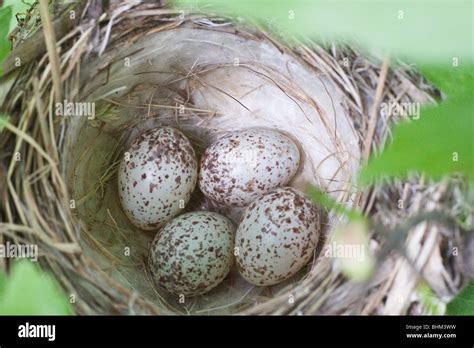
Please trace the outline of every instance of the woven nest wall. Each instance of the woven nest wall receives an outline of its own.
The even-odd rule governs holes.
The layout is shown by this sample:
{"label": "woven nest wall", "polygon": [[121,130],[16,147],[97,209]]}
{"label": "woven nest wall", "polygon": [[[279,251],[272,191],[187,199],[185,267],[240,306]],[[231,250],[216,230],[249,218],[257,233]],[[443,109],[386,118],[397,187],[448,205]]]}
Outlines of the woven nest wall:
{"label": "woven nest wall", "polygon": [[[113,2],[106,10],[97,2],[84,3],[75,8],[58,6],[51,24],[57,34],[58,64],[48,55],[42,27],[37,27],[37,10],[34,5],[32,19],[19,31],[15,49],[5,64],[5,75],[2,79],[2,110],[12,116],[1,134],[0,200],[1,208],[0,242],[33,243],[39,246],[41,267],[54,273],[66,293],[75,295],[74,311],[78,314],[392,314],[425,313],[416,289],[419,280],[424,279],[443,304],[465,283],[463,258],[455,258],[447,251],[455,245],[463,249],[459,228],[439,223],[418,222],[395,238],[376,232],[391,229],[425,211],[444,211],[456,216],[465,209],[464,199],[465,183],[452,178],[433,184],[419,177],[358,191],[354,183],[358,168],[373,151],[378,152],[390,136],[390,125],[405,117],[379,113],[379,103],[434,103],[439,94],[412,67],[399,62],[391,69],[385,61],[366,57],[356,49],[341,45],[320,46],[310,41],[295,41],[290,48],[263,27],[210,14],[189,13],[147,2],[132,1],[124,3]],[[322,208],[321,237],[312,261],[295,276],[276,286],[261,288],[249,285],[233,269],[223,283],[209,293],[181,302],[176,297],[156,290],[147,272],[146,255],[153,234],[138,229],[129,223],[121,209],[117,195],[116,171],[124,150],[133,138],[142,131],[158,125],[177,127],[189,137],[198,155],[216,138],[227,131],[255,127],[277,129],[297,141],[303,158],[298,173],[289,185],[302,190],[311,185],[317,186],[341,203],[362,210],[378,228],[370,231],[370,247],[373,253],[381,255],[376,272],[369,282],[359,283],[344,277],[332,258],[325,257],[321,250],[332,240],[332,228],[340,218]],[[95,110],[94,118],[58,116],[55,103],[62,101],[93,103]],[[238,223],[242,210],[212,205],[197,191],[184,211],[202,209],[220,212]],[[22,62],[19,68],[14,63],[19,56]],[[71,8],[77,15],[70,18]]]}

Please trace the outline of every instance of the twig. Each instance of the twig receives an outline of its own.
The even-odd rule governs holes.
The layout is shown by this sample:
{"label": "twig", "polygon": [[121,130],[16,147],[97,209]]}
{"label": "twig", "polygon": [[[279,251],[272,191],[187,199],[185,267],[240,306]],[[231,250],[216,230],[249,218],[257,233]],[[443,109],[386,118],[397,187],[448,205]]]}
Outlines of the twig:
{"label": "twig", "polygon": [[42,27],[44,32],[46,45],[49,58],[51,65],[51,69],[53,82],[53,86],[55,91],[56,100],[59,101],[62,99],[61,84],[61,75],[60,68],[59,59],[57,51],[57,43],[55,34],[52,23],[50,18],[48,6],[48,0],[39,0],[39,7],[42,23]]}
{"label": "twig", "polygon": [[[362,164],[365,165],[369,158],[376,128],[377,120],[379,115],[378,110],[381,100],[382,100],[383,90],[388,71],[389,58],[386,56],[382,64],[380,73],[376,89],[372,106],[370,110],[368,130],[363,147]],[[360,190],[356,194],[354,201],[353,207],[357,207],[359,206],[362,194]]]}
{"label": "twig", "polygon": [[367,135],[365,139],[363,151],[363,160],[365,164],[370,156],[371,146],[373,142],[378,116],[378,108],[381,101],[386,78],[388,70],[389,58],[385,56],[381,69],[378,82],[376,89],[372,107],[370,111],[369,118],[370,116]]}

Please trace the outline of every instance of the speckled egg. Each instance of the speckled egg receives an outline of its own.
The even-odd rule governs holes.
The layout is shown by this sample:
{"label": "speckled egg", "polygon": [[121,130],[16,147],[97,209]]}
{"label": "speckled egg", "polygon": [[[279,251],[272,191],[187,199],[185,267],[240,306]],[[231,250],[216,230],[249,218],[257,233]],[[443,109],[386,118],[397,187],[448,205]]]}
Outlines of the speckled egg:
{"label": "speckled egg", "polygon": [[226,276],[229,272],[233,263],[234,228],[230,220],[217,213],[202,211],[183,214],[165,225],[154,239],[151,245],[149,256],[149,265],[151,274],[156,284],[173,294],[191,296],[199,295],[207,292],[217,286]]}
{"label": "speckled egg", "polygon": [[287,184],[295,174],[298,168],[300,159],[298,147],[290,138],[276,131],[259,129],[249,129],[229,133],[209,146],[204,153],[200,163],[199,186],[204,195],[216,202],[232,206],[246,206],[261,195],[277,187]]}
{"label": "speckled egg", "polygon": [[197,160],[192,145],[183,133],[173,128],[167,127],[158,127],[146,131],[140,134],[131,144],[119,166],[118,173],[118,191],[123,209],[130,220],[136,226],[145,230],[157,229],[181,211],[189,200],[196,184],[197,178]]}
{"label": "speckled egg", "polygon": [[236,260],[240,274],[249,282],[258,286],[266,286],[275,284],[287,279],[298,272],[312,258],[319,236],[320,225],[318,209],[301,193],[291,188],[279,188],[260,197],[248,207],[236,232],[235,246],[238,253]]}

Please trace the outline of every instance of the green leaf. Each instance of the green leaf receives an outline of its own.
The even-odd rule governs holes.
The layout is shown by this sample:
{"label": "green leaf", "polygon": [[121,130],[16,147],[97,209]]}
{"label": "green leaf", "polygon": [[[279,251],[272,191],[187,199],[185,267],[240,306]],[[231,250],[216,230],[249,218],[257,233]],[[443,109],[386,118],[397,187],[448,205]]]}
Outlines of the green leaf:
{"label": "green leaf", "polygon": [[359,178],[361,184],[367,184],[382,176],[392,177],[397,176],[405,176],[411,171],[421,172],[434,179],[454,173],[462,173],[470,180],[474,180],[474,167],[473,122],[474,118],[471,98],[464,96],[459,98],[453,98],[437,107],[426,107],[421,110],[420,119],[398,125],[393,132],[394,140],[387,147],[379,157],[373,158],[362,171]]}
{"label": "green leaf", "polygon": [[329,210],[334,210],[336,214],[346,216],[351,221],[359,221],[363,222],[365,219],[362,214],[339,203],[331,197],[314,186],[310,186],[307,193],[312,200],[316,203],[325,208]]}
{"label": "green leaf", "polygon": [[[9,26],[8,24],[12,15],[12,6],[7,6],[9,7],[4,7],[0,9],[0,66],[1,66],[5,58],[10,51],[10,44],[7,38],[9,31]],[[0,68],[0,75],[2,72]]]}
{"label": "green leaf", "polygon": [[336,223],[332,228],[330,232],[334,239],[325,251],[326,253],[330,248],[332,252],[324,256],[335,256],[337,262],[337,267],[339,267],[344,275],[355,281],[367,281],[374,272],[376,261],[369,248],[369,230],[367,222],[361,219],[351,220],[347,223]]}
{"label": "green leaf", "polygon": [[233,15],[263,19],[275,29],[280,29],[283,35],[292,36],[299,35],[321,40],[330,39],[339,39],[350,40],[355,37],[367,47],[378,49],[395,56],[406,56],[429,62],[451,61],[454,56],[461,60],[469,58],[473,56],[472,35],[472,0],[450,1],[398,0],[243,0],[236,1],[222,0],[180,0],[178,4],[188,6],[196,5],[205,12],[209,8]]}
{"label": "green leaf", "polygon": [[[314,186],[310,186],[307,193],[312,200],[319,205],[329,210],[333,210],[336,214],[347,217],[348,221],[336,224],[331,230],[331,234],[334,238],[333,242],[326,251],[338,261],[338,266],[344,275],[355,281],[364,281],[368,279],[373,272],[375,261],[368,247],[369,240],[368,235],[368,223],[366,218],[358,211],[349,208],[341,204],[325,193]],[[347,255],[339,255],[337,248],[354,250],[354,248],[361,253],[350,253]]]}
{"label": "green leaf", "polygon": [[13,268],[10,274],[3,283],[3,292],[0,298],[0,315],[66,315],[72,313],[67,297],[61,291],[53,277],[45,273],[40,272],[37,267],[28,261],[21,261],[14,264]]}
{"label": "green leaf", "polygon": [[447,314],[452,315],[474,315],[474,281],[471,281],[466,288],[463,289],[447,306]]}
{"label": "green leaf", "polygon": [[421,303],[424,310],[428,312],[429,315],[439,315],[443,314],[440,305],[440,301],[425,281],[421,281],[418,285],[416,289]]}
{"label": "green leaf", "polygon": [[457,97],[463,95],[474,95],[474,65],[469,62],[456,62],[460,65],[456,66],[451,61],[449,64],[435,65],[437,66],[420,64],[419,68],[423,75],[433,84],[444,93],[451,97]]}
{"label": "green leaf", "polygon": [[8,116],[4,115],[5,114],[0,114],[0,132],[1,132],[8,122]]}
{"label": "green leaf", "polygon": [[[15,0],[4,0],[2,9],[0,7],[0,66],[1,67],[6,56],[9,54],[11,47],[8,37],[9,33],[16,27],[17,23],[16,14],[20,14],[25,12],[31,6],[23,1]],[[0,67],[0,69],[0,75],[3,73]]]}
{"label": "green leaf", "polygon": [[0,273],[0,299],[3,295],[3,292],[5,287],[6,281],[6,276],[2,273]]}
{"label": "green leaf", "polygon": [[11,32],[17,25],[17,20],[15,14],[24,14],[31,6],[32,5],[27,3],[22,0],[5,0],[3,3],[3,7],[11,7],[13,16],[11,16],[9,23],[9,30],[7,31]]}

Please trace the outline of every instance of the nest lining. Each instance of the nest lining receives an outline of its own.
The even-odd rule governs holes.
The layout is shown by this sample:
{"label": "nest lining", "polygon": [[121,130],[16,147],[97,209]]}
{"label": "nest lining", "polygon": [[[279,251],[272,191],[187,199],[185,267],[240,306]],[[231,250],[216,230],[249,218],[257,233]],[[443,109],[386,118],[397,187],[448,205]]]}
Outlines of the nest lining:
{"label": "nest lining", "polygon": [[[357,195],[351,179],[357,169],[371,125],[375,131],[368,145],[374,152],[390,135],[388,116],[377,115],[375,124],[368,111],[375,101],[432,103],[435,93],[410,67],[402,66],[389,70],[386,80],[380,80],[381,69],[354,49],[338,46],[323,48],[311,42],[299,43],[291,50],[270,38],[263,29],[248,29],[221,18],[196,14],[180,19],[177,11],[137,1],[114,9],[95,22],[85,11],[81,27],[60,38],[63,91],[68,100],[96,101],[97,117],[88,123],[84,118],[55,118],[50,65],[46,55],[15,75],[4,108],[15,117],[2,140],[2,153],[21,151],[26,159],[18,164],[11,160],[5,170],[6,189],[2,192],[2,211],[1,238],[38,243],[43,253],[40,264],[53,271],[66,291],[79,298],[74,308],[78,314],[106,313],[139,314],[187,313],[312,314],[381,313],[400,314],[415,310],[417,272],[398,254],[391,254],[367,288],[343,278],[329,258],[317,256],[306,273],[270,291],[260,291],[230,282],[222,287],[221,292],[181,306],[150,288],[140,259],[151,236],[133,230],[120,214],[113,190],[114,172],[124,146],[139,130],[160,124],[171,124],[185,131],[197,149],[201,149],[222,131],[251,125],[275,127],[299,139],[302,129],[282,117],[276,123],[272,116],[279,113],[278,107],[265,107],[270,94],[261,93],[250,107],[242,102],[255,88],[245,91],[237,98],[222,88],[235,89],[235,69],[247,83],[245,74],[258,74],[257,84],[266,83],[267,88],[277,87],[285,96],[278,101],[292,116],[296,113],[321,121],[313,129],[332,146],[323,155],[309,146],[302,152],[322,164],[328,175],[321,175],[308,159],[292,185],[300,188],[309,183],[318,184],[340,201],[353,206],[358,202],[374,220],[389,226],[424,209],[446,208],[445,203],[455,200],[446,186],[462,187],[462,182],[426,184],[419,178],[387,187],[381,186]],[[446,258],[437,257],[446,238],[456,240],[456,229],[448,236],[442,234],[438,225],[422,224],[410,231],[406,246],[418,268],[442,299],[450,298],[462,282],[455,267],[445,266]],[[245,59],[232,60],[237,55],[196,58],[204,43],[212,45],[229,37],[241,44],[256,43]],[[152,51],[157,60],[151,64],[135,64],[136,69],[123,69],[124,57],[147,62]],[[177,37],[187,40],[185,45],[167,43],[181,54],[152,46]],[[296,79],[288,68],[283,75],[281,65],[286,58],[300,70]],[[121,255],[133,236],[133,262]],[[392,205],[401,196],[409,203],[402,212]],[[197,207],[211,208],[199,197],[195,197],[189,209]],[[327,235],[335,218],[331,213],[324,227]],[[379,236],[373,236],[374,249],[380,249]],[[332,166],[321,160],[328,156],[336,159]],[[383,83],[383,94],[376,95],[376,86]],[[154,73],[157,64],[161,69],[161,80]],[[342,65],[343,58],[349,58],[350,67]],[[69,209],[72,197],[78,207]],[[443,287],[438,279],[444,279],[450,285]],[[238,219],[239,212],[225,212]],[[190,50],[189,42],[199,43]]]}

